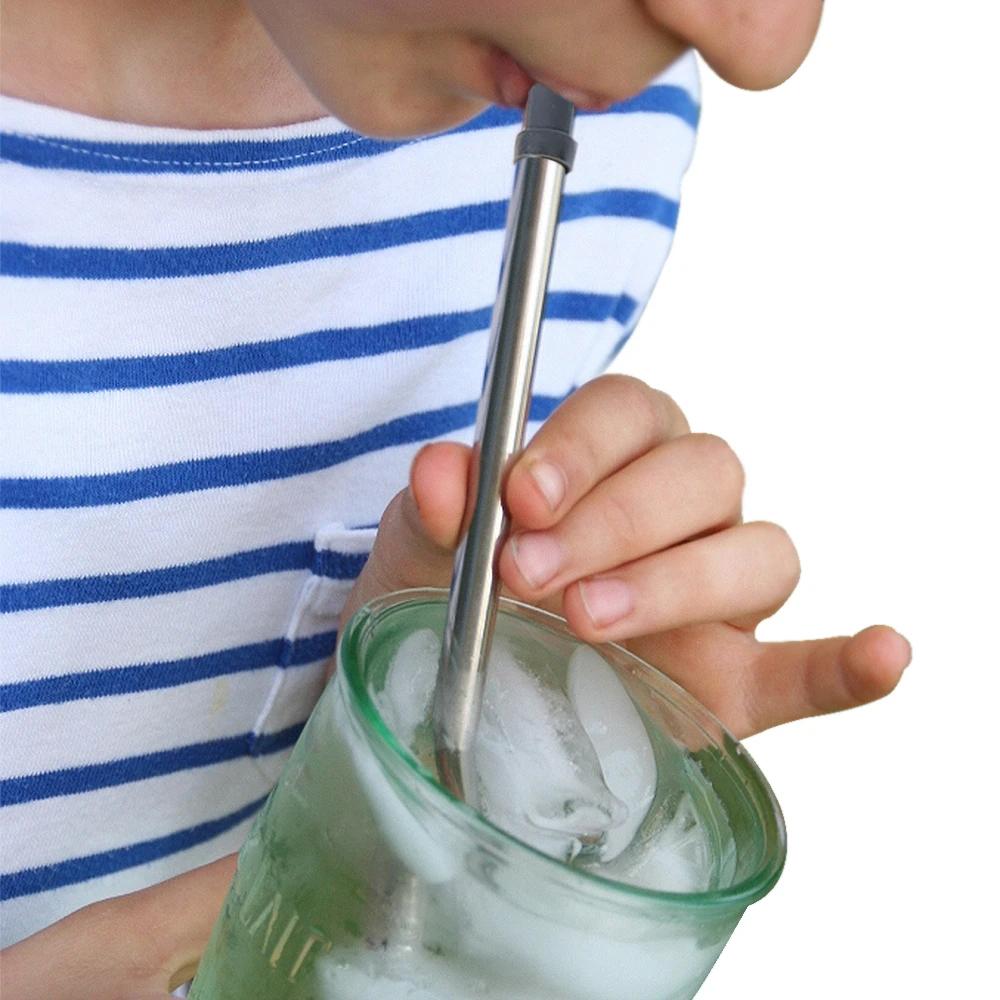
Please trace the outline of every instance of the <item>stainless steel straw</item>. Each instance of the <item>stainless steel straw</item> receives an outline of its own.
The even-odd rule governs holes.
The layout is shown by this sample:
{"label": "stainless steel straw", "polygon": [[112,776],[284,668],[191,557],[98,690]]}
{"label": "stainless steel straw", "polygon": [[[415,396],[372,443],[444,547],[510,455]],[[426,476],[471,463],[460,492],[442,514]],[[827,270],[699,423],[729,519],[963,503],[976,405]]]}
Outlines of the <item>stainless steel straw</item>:
{"label": "stainless steel straw", "polygon": [[455,795],[475,805],[474,770],[471,757],[500,590],[497,562],[509,523],[500,497],[511,458],[521,449],[530,405],[534,367],[565,175],[572,167],[576,146],[572,133],[575,110],[572,104],[538,83],[529,94],[523,125],[515,144],[515,180],[506,223],[506,236],[500,283],[492,317],[489,362],[477,415],[473,471],[469,481],[475,485],[467,531],[456,555],[433,712],[437,762],[441,780]]}

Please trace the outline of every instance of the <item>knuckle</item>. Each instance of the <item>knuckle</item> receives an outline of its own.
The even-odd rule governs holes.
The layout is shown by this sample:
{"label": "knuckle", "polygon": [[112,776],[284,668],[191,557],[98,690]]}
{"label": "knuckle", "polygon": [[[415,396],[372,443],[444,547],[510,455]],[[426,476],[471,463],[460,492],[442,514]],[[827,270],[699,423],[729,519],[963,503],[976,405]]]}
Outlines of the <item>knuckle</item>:
{"label": "knuckle", "polygon": [[770,554],[771,571],[784,589],[791,591],[798,583],[801,573],[801,564],[797,550],[788,532],[780,525],[767,521],[755,522],[755,527],[763,534],[766,546]]}
{"label": "knuckle", "polygon": [[658,439],[671,427],[677,408],[676,403],[666,394],[653,388],[641,380],[633,376],[616,373],[602,376],[593,383],[596,391],[600,391],[616,409],[627,411],[636,426],[640,427],[650,439]]}
{"label": "knuckle", "polygon": [[588,385],[611,393],[626,396],[631,393],[638,393],[647,391],[649,387],[646,383],[634,376],[621,373],[607,373],[596,378]]}
{"label": "knuckle", "polygon": [[713,434],[697,434],[692,436],[696,441],[702,461],[706,463],[710,474],[718,489],[729,494],[741,495],[745,485],[745,470],[741,461],[731,446],[725,439]]}
{"label": "knuckle", "polygon": [[405,544],[406,535],[414,530],[407,490],[402,490],[395,495],[386,508],[380,520],[371,554],[362,571],[366,591],[371,596],[391,591],[400,587],[415,586],[421,584],[419,569],[413,565],[409,546]]}
{"label": "knuckle", "polygon": [[392,499],[386,507],[380,519],[375,543],[377,547],[380,540],[384,540],[397,524],[405,517],[405,504],[406,490],[400,490]]}
{"label": "knuckle", "polygon": [[612,493],[607,496],[602,513],[603,527],[596,530],[606,531],[621,549],[631,552],[635,550],[642,537],[637,520],[636,510],[627,499]]}

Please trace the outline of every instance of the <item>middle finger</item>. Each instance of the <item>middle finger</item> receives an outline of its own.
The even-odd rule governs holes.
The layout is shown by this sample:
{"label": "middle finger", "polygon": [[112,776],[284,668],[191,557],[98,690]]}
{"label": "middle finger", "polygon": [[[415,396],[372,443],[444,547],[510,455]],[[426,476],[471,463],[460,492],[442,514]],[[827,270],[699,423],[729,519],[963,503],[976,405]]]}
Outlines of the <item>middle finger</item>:
{"label": "middle finger", "polygon": [[663,442],[689,431],[682,412],[673,400],[636,379],[619,375],[605,375],[585,384],[561,404],[538,431],[511,468],[505,487],[505,500],[513,521],[525,528],[542,529],[552,526],[597,484]]}
{"label": "middle finger", "polygon": [[726,443],[713,435],[690,434],[662,443],[594,487],[552,529],[515,533],[501,553],[500,568],[505,584],[519,596],[535,600],[562,589],[579,578],[606,571],[700,535],[736,524],[740,515],[743,474],[739,461]]}

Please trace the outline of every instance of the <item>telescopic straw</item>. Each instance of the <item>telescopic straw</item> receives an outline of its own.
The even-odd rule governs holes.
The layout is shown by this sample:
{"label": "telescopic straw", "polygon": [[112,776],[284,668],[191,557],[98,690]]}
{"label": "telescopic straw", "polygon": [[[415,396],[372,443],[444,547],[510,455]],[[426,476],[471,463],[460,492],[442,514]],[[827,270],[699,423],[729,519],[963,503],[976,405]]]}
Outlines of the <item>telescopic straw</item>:
{"label": "telescopic straw", "polygon": [[502,491],[511,458],[521,449],[529,410],[536,355],[565,176],[572,167],[576,146],[572,133],[575,110],[572,104],[539,83],[529,93],[523,125],[515,144],[516,175],[508,213],[501,279],[492,316],[488,368],[478,411],[470,482],[475,484],[468,527],[456,555],[433,710],[436,753],[440,779],[453,794],[475,806],[476,793],[472,755],[500,590],[497,563],[509,522],[502,504]]}

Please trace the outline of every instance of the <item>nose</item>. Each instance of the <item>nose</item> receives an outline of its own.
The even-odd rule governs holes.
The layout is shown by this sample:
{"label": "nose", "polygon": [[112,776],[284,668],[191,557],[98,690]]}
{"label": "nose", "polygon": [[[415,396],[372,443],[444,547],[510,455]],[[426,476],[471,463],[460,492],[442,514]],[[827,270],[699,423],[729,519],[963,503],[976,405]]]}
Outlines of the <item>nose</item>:
{"label": "nose", "polygon": [[648,13],[661,25],[698,50],[709,65],[726,81],[741,88],[759,90],[778,85],[792,75],[805,58],[816,35],[822,10],[822,0],[644,0]]}

